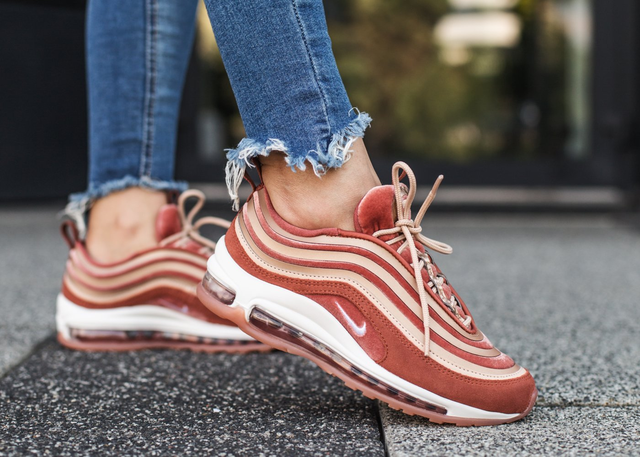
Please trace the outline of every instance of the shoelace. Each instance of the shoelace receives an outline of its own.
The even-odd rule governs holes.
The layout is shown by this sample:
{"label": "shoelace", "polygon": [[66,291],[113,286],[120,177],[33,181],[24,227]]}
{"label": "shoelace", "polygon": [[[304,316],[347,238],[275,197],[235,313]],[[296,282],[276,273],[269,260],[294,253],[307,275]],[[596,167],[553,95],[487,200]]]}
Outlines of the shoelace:
{"label": "shoelace", "polygon": [[[205,198],[203,192],[195,189],[191,189],[182,193],[179,198],[177,205],[182,226],[182,230],[164,239],[160,242],[160,246],[165,246],[178,241],[177,246],[183,245],[191,239],[204,246],[198,252],[202,254],[215,250],[216,243],[206,238],[199,233],[199,229],[205,225],[215,225],[228,229],[231,223],[225,219],[209,216],[203,217],[197,220],[194,225],[193,220],[204,204]],[[189,213],[185,213],[185,203],[191,198],[196,198],[197,200],[194,206]]]}
{"label": "shoelace", "polygon": [[[414,174],[407,164],[403,162],[398,162],[393,165],[392,176],[395,196],[397,219],[394,227],[373,232],[374,237],[397,234],[393,239],[387,240],[387,244],[391,245],[404,240],[396,252],[401,253],[408,247],[410,253],[419,295],[422,311],[424,327],[424,352],[428,357],[429,351],[430,334],[429,325],[429,305],[422,275],[422,270],[426,264],[429,277],[436,288],[441,299],[457,316],[467,327],[471,319],[469,315],[464,321],[458,313],[454,296],[447,298],[443,288],[445,278],[436,274],[429,255],[420,251],[417,246],[417,242],[432,250],[444,254],[452,254],[452,247],[447,244],[429,238],[421,234],[422,229],[421,222],[429,207],[435,198],[438,189],[443,179],[442,174],[438,177],[428,195],[414,219],[411,218],[411,208],[416,192],[416,179]],[[408,188],[400,182],[406,176],[410,182]]]}

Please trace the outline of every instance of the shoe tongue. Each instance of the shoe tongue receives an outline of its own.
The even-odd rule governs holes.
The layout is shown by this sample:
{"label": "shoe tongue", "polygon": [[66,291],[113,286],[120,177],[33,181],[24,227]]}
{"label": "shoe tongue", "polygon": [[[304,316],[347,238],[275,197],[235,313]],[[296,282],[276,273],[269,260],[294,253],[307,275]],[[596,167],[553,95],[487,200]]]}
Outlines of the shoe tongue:
{"label": "shoe tongue", "polygon": [[156,220],[156,238],[158,242],[180,231],[182,227],[178,209],[175,204],[164,204],[159,211]]}
{"label": "shoe tongue", "polygon": [[356,208],[354,215],[354,223],[356,231],[371,235],[380,230],[391,228],[395,226],[395,219],[394,212],[395,198],[394,187],[390,185],[375,187],[368,192],[362,199]]}
{"label": "shoe tongue", "polygon": [[[371,235],[377,231],[395,227],[396,220],[395,193],[394,187],[390,185],[374,187],[365,195],[356,208],[354,215],[354,224],[356,231]],[[412,261],[409,249],[404,249],[400,255],[411,264]],[[378,237],[381,241],[385,242],[394,238],[399,234],[389,234]],[[390,246],[394,249],[398,250],[403,241],[399,241]],[[419,251],[424,252],[424,247],[418,243],[417,248]]]}

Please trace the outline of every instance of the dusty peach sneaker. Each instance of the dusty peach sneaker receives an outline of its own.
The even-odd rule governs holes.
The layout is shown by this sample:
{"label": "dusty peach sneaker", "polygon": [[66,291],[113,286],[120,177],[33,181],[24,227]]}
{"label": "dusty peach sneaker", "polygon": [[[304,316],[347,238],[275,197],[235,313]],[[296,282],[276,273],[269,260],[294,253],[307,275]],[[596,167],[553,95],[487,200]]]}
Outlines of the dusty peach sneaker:
{"label": "dusty peach sneaker", "polygon": [[[495,348],[477,327],[467,307],[434,262],[427,250],[450,254],[451,247],[421,235],[420,223],[441,181],[441,176],[414,220],[410,216],[416,185],[414,175],[406,164],[399,162],[393,168],[393,185],[373,188],[360,202],[354,214],[355,232],[335,228],[307,230],[293,226],[278,216],[271,204],[266,189],[260,185],[244,206],[208,261],[207,273],[197,291],[201,301],[217,314],[234,322],[248,334],[276,348],[308,358],[329,373],[341,378],[347,385],[409,414],[424,416],[435,422],[462,425],[488,425],[516,421],[530,412],[537,397],[535,383],[529,372]],[[409,179],[409,187],[400,182],[405,173]]]}
{"label": "dusty peach sneaker", "polygon": [[[180,348],[211,352],[242,352],[270,349],[247,335],[231,322],[214,314],[201,303],[196,295],[196,287],[205,271],[207,258],[214,252],[215,243],[199,234],[199,228],[206,223],[228,227],[230,222],[218,218],[204,217],[193,223],[194,216],[203,205],[204,197],[202,192],[191,190],[181,194],[178,205],[168,204],[162,207],[156,221],[157,246],[117,263],[101,264],[92,259],[83,242],[78,240],[78,233],[74,222],[65,221],[60,229],[70,248],[61,291],[57,299],[56,322],[59,342],[69,348],[83,350],[131,350],[151,348]],[[184,205],[188,198],[197,198],[197,202],[189,214],[185,216]]]}

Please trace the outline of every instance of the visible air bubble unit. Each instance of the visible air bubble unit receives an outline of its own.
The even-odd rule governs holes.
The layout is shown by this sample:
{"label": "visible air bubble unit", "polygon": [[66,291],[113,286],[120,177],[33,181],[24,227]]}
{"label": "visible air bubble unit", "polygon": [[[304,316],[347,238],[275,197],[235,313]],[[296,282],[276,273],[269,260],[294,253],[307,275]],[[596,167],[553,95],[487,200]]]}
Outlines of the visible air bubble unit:
{"label": "visible air bubble unit", "polygon": [[90,342],[165,342],[169,341],[179,343],[185,343],[223,346],[240,346],[255,342],[248,340],[239,340],[212,338],[193,335],[189,335],[175,332],[168,332],[141,330],[124,331],[116,330],[92,330],[69,328],[71,338],[79,341]]}
{"label": "visible air bubble unit", "polygon": [[202,285],[206,292],[218,300],[222,303],[226,305],[230,305],[234,302],[236,293],[226,286],[222,284],[213,276],[207,271],[202,281]]}
{"label": "visible air bubble unit", "polygon": [[368,383],[373,389],[388,395],[394,396],[405,403],[444,415],[448,413],[444,407],[434,405],[418,399],[388,385],[358,368],[325,345],[302,332],[283,323],[264,311],[254,307],[250,315],[251,324],[264,332],[271,334],[318,356],[325,361],[344,372],[348,373],[352,377],[356,377]]}

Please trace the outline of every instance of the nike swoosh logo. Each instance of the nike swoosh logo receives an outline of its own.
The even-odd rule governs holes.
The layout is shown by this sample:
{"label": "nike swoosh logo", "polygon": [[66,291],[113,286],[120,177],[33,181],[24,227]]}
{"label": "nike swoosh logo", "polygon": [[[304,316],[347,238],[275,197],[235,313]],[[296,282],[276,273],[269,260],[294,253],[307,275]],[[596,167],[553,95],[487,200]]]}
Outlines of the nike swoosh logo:
{"label": "nike swoosh logo", "polygon": [[353,332],[358,336],[363,337],[366,333],[366,322],[359,326],[352,319],[337,302],[334,302],[340,312]]}

